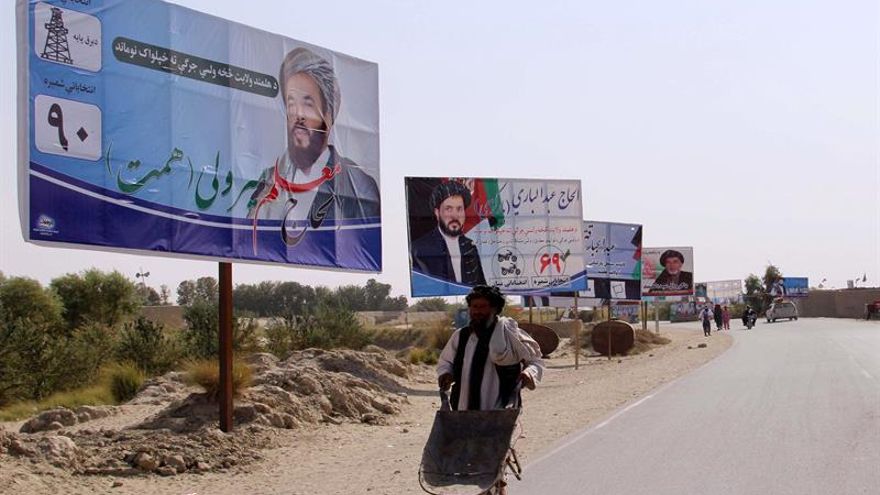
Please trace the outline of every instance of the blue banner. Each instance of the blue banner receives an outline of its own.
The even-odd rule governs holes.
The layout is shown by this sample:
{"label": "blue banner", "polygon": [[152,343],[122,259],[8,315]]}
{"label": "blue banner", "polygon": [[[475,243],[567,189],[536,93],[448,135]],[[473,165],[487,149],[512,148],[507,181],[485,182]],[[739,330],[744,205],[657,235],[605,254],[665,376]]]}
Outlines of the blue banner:
{"label": "blue banner", "polygon": [[19,138],[19,175],[22,230],[26,240],[42,244],[170,256],[295,265],[358,271],[382,271],[379,161],[378,71],[377,64],[156,0],[17,1],[19,54],[19,115],[30,124]]}
{"label": "blue banner", "polygon": [[771,284],[770,291],[771,296],[778,297],[807,297],[809,294],[809,287],[808,278],[804,277],[784,277]]}

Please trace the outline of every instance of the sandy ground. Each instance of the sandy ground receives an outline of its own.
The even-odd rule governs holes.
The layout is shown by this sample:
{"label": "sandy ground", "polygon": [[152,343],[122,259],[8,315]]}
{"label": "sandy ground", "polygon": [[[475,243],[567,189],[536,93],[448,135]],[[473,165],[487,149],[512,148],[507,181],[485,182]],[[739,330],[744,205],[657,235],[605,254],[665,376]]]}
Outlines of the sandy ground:
{"label": "sandy ground", "polygon": [[[20,495],[44,493],[182,494],[275,494],[298,495],[343,494],[398,494],[421,493],[417,480],[420,457],[439,401],[432,374],[427,370],[411,382],[407,407],[386,426],[372,426],[363,424],[319,425],[306,429],[276,431],[275,447],[264,452],[265,461],[207,474],[184,474],[167,478],[155,475],[118,478],[95,476],[74,476],[46,465],[32,465],[20,459],[3,456],[0,466],[0,491]],[[528,462],[548,451],[563,438],[598,422],[657,387],[679,377],[711,360],[730,346],[733,338],[722,332],[705,338],[696,323],[661,325],[661,334],[671,339],[671,343],[640,355],[609,360],[601,357],[581,357],[579,370],[574,370],[574,358],[571,352],[556,353],[544,362],[548,369],[538,390],[524,392],[523,433],[515,443],[528,477]],[[127,421],[133,423],[145,412],[132,410],[106,419],[118,426]],[[6,431],[14,431],[15,423],[0,424]],[[706,341],[708,348],[696,348]]]}

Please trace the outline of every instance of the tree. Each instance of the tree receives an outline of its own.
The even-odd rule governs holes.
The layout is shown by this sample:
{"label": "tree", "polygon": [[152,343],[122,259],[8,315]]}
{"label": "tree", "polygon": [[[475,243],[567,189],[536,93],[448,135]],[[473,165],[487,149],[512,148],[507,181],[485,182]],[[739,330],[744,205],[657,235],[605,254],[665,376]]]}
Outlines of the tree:
{"label": "tree", "polygon": [[139,297],[140,297],[143,305],[148,306],[156,306],[161,304],[161,298],[159,294],[156,290],[151,287],[143,285],[138,285],[137,288]]}
{"label": "tree", "polygon": [[760,314],[766,308],[769,297],[766,292],[764,282],[757,275],[751,274],[745,280],[746,291],[745,302],[751,306],[756,311]]}
{"label": "tree", "polygon": [[774,283],[775,282],[783,278],[781,271],[774,265],[771,264],[766,267],[764,276],[763,281],[765,292],[770,293],[770,290]]}
{"label": "tree", "polygon": [[76,328],[85,322],[90,321],[113,327],[132,318],[140,306],[140,301],[135,284],[117,271],[106,273],[96,269],[90,269],[78,274],[68,274],[52,280],[50,286],[58,295],[64,307],[63,314],[69,328]]}
{"label": "tree", "polygon": [[760,278],[753,274],[751,274],[745,279],[746,293],[747,296],[754,296],[752,295],[763,293],[763,284]]}
{"label": "tree", "polygon": [[120,335],[116,351],[116,356],[119,361],[129,361],[133,363],[141,370],[152,376],[163,373],[171,369],[180,357],[180,353],[176,341],[167,334],[161,324],[152,322],[140,316],[136,321],[125,325]]}
{"label": "tree", "polygon": [[421,312],[446,311],[447,305],[446,300],[438,296],[433,298],[424,298],[415,303],[411,308],[412,311]]}
{"label": "tree", "polygon": [[406,296],[401,295],[395,298],[388,298],[384,301],[382,305],[381,310],[386,311],[401,311],[407,309],[408,303]]}
{"label": "tree", "polygon": [[[191,357],[200,358],[211,358],[219,356],[219,329],[218,304],[199,301],[185,309],[184,315],[187,325],[182,334],[186,354]],[[233,339],[232,346],[235,351],[253,351],[257,346],[257,325],[253,321],[243,318],[233,317]]]}
{"label": "tree", "polygon": [[352,285],[338,287],[328,299],[327,303],[333,307],[344,307],[352,311],[364,311],[368,309],[367,302],[366,292],[363,287]]}
{"label": "tree", "polygon": [[180,283],[177,290],[177,301],[180,306],[190,306],[200,302],[207,303],[216,303],[219,299],[219,288],[217,280],[212,277],[202,277],[196,280],[186,280]]}
{"label": "tree", "polygon": [[384,284],[380,283],[376,280],[371,278],[367,282],[364,288],[365,298],[365,310],[382,310],[385,302],[389,297],[392,288],[390,284]]}
{"label": "tree", "polygon": [[170,292],[169,287],[165,284],[161,284],[159,294],[161,305],[169,305],[170,296]]}
{"label": "tree", "polygon": [[14,277],[0,281],[0,323],[10,325],[19,320],[27,320],[36,325],[47,328],[55,332],[62,322],[63,307],[57,295],[50,290],[44,289],[38,281],[23,277]]}

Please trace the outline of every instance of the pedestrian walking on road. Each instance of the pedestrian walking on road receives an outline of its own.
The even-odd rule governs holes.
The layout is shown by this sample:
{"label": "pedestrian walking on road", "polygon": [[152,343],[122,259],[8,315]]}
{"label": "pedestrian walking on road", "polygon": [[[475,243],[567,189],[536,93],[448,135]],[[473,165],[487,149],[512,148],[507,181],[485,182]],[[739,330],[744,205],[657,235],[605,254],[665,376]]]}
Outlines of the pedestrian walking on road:
{"label": "pedestrian walking on road", "polygon": [[705,306],[700,313],[700,320],[701,320],[704,333],[704,336],[711,336],[711,325],[713,318],[713,313],[708,306]]}
{"label": "pedestrian walking on road", "polygon": [[716,324],[716,330],[719,331],[722,329],[723,320],[722,319],[722,311],[721,306],[716,304],[713,309],[714,313],[714,320]]}
{"label": "pedestrian walking on road", "polygon": [[730,330],[730,320],[731,316],[729,310],[727,306],[723,306],[722,309],[722,313],[723,329],[726,330]]}

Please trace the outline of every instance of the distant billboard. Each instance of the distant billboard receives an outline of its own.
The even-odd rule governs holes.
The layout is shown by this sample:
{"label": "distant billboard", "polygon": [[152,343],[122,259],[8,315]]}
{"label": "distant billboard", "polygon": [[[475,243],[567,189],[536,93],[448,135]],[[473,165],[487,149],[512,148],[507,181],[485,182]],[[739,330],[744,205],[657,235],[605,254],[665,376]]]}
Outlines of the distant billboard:
{"label": "distant billboard", "polygon": [[642,226],[637,224],[584,221],[584,240],[587,269],[587,276],[590,282],[582,297],[617,300],[639,300],[641,296],[641,274]]}
{"label": "distant billboard", "polygon": [[714,303],[719,304],[728,304],[739,303],[743,301],[743,284],[742,280],[725,280],[721,281],[711,281],[706,283],[706,292],[705,296]]}
{"label": "distant billboard", "polygon": [[705,306],[701,303],[688,301],[672,302],[669,307],[670,315],[670,322],[694,321],[698,319],[698,312]]}
{"label": "distant billboard", "polygon": [[807,297],[809,294],[809,285],[808,278],[804,277],[784,277],[777,280],[771,284],[768,290],[769,294],[774,297]]}
{"label": "distant billboard", "polygon": [[693,266],[693,247],[666,247],[662,248],[642,248],[642,296],[656,297],[665,296],[690,296],[694,294]]}
{"label": "distant billboard", "polygon": [[465,294],[475,285],[486,284],[499,287],[505,294],[532,294],[556,290],[573,291],[586,289],[580,180],[509,179],[495,178],[420,178],[406,177],[405,181],[411,270],[411,290],[413,296],[443,296]]}
{"label": "distant billboard", "polygon": [[317,267],[374,272],[382,269],[379,176],[378,68],[376,64],[158,0],[118,1],[49,1],[17,0],[19,149],[19,201],[22,233],[26,241],[47,245],[182,257]]}

